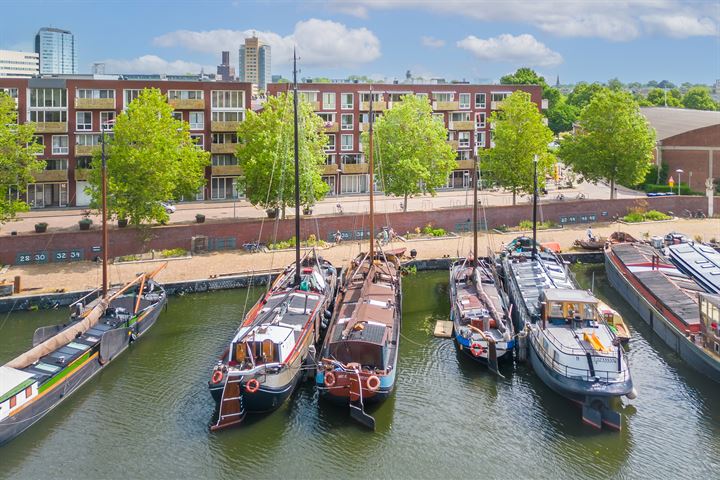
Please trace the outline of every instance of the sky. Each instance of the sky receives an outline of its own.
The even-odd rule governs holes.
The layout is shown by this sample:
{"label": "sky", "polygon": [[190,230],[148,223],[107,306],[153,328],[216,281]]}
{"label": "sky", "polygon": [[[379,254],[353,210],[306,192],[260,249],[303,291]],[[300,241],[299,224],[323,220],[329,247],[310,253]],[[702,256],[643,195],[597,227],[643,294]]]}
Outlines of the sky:
{"label": "sky", "polygon": [[239,45],[254,32],[272,47],[272,72],[288,78],[291,74],[292,48],[298,47],[300,77],[344,78],[349,75],[366,75],[378,80],[403,79],[408,69],[416,77],[466,80],[479,83],[490,82],[523,66],[534,68],[553,84],[558,75],[562,84],[618,78],[624,82],[668,79],[677,84],[685,82],[710,84],[720,77],[720,0],[380,0],[203,0],[101,0],[0,0],[4,20],[0,29],[0,49],[33,50],[35,32],[43,25],[72,30],[76,39],[80,73],[90,72],[93,62],[105,62],[107,73],[180,73],[215,72],[222,50],[231,50],[231,63],[237,67]]}

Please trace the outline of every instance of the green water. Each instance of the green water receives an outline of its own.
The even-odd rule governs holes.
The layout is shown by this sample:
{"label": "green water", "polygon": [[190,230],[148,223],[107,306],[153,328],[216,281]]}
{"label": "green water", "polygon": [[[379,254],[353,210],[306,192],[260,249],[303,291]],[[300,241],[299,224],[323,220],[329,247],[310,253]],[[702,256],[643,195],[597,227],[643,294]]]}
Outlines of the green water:
{"label": "green water", "polygon": [[[377,432],[368,432],[349,420],[347,410],[319,401],[311,383],[303,384],[284,407],[270,415],[249,418],[241,428],[212,434],[207,428],[214,408],[206,385],[213,364],[236,327],[245,302],[253,303],[261,290],[221,292],[174,297],[152,331],[81,390],[19,438],[0,449],[0,477],[11,478],[373,478],[711,478],[720,472],[720,388],[684,366],[609,289],[600,267],[577,271],[587,284],[594,270],[596,291],[623,313],[633,334],[628,355],[639,397],[634,401],[622,400],[625,425],[623,432],[599,432],[582,425],[578,409],[546,388],[526,365],[507,365],[501,370],[506,379],[498,379],[483,368],[458,356],[451,340],[432,337],[434,322],[448,315],[446,272],[423,273],[404,279],[404,317],[396,394],[371,412],[377,419]],[[61,320],[64,311],[47,311],[0,316],[0,363],[27,348],[34,328]]]}

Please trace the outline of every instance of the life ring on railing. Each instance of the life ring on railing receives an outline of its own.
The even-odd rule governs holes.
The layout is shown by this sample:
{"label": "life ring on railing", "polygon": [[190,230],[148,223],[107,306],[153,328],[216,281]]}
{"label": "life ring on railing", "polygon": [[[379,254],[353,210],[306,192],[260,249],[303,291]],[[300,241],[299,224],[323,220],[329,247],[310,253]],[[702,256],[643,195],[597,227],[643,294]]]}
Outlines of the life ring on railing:
{"label": "life ring on railing", "polygon": [[245,387],[247,392],[250,393],[254,393],[258,391],[260,386],[259,382],[257,379],[253,378],[246,383]]}
{"label": "life ring on railing", "polygon": [[473,356],[478,357],[479,357],[483,354],[485,350],[483,346],[478,342],[473,342],[471,345],[470,350]]}
{"label": "life ring on railing", "polygon": [[223,378],[223,373],[222,371],[218,369],[213,372],[211,380],[212,380],[212,383],[216,384],[221,382]]}
{"label": "life ring on railing", "polygon": [[371,375],[371,376],[367,378],[366,383],[367,389],[372,392],[376,391],[380,388],[381,382],[378,376],[374,375]]}
{"label": "life ring on railing", "polygon": [[331,388],[335,385],[336,381],[336,379],[335,374],[331,371],[329,371],[325,373],[324,378],[324,383],[326,387]]}

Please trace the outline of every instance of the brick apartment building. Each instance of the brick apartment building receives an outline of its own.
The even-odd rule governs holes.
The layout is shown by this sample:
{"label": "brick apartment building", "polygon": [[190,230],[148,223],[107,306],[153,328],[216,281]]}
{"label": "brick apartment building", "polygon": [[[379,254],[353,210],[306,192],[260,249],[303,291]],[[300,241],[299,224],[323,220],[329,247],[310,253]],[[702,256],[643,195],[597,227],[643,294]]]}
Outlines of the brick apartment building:
{"label": "brick apartment building", "polygon": [[[469,187],[473,163],[473,156],[477,149],[492,147],[489,119],[491,112],[497,109],[504,98],[517,90],[527,91],[539,108],[546,108],[546,100],[542,100],[542,90],[540,86],[530,86],[451,84],[372,84],[373,111],[379,116],[399,101],[403,95],[412,94],[426,97],[432,104],[433,114],[443,119],[448,130],[448,140],[457,151],[458,168],[449,176],[446,187],[462,189]],[[368,191],[369,181],[368,167],[360,140],[361,133],[367,129],[369,119],[370,85],[358,83],[304,83],[298,85],[299,96],[314,106],[315,112],[325,120],[328,140],[323,178],[331,187],[330,194],[338,195],[364,193]],[[292,87],[286,82],[267,85],[269,94],[273,96]]]}
{"label": "brick apartment building", "polygon": [[100,124],[116,118],[144,88],[157,88],[167,95],[169,103],[174,107],[176,117],[189,123],[192,136],[196,138],[199,146],[212,153],[212,166],[206,170],[207,185],[197,194],[197,200],[233,198],[237,191],[236,180],[240,170],[234,155],[237,142],[236,133],[239,122],[244,120],[251,97],[252,86],[248,83],[210,81],[185,78],[151,76],[138,80],[120,76],[75,75],[71,76],[36,77],[28,79],[0,79],[0,88],[16,99],[19,123],[35,122],[37,135],[44,148],[41,158],[47,162],[46,170],[35,175],[36,182],[28,185],[26,199],[32,208],[75,206],[87,206],[90,200],[84,191],[88,183],[88,170],[94,151],[100,147]]}

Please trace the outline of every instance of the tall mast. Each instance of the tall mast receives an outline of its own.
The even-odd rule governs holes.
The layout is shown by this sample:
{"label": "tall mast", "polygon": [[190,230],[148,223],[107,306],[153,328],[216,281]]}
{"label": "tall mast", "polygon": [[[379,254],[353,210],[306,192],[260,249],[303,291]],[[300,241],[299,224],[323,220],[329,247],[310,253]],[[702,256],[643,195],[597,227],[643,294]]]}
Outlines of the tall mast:
{"label": "tall mast", "polygon": [[101,167],[102,185],[101,189],[102,203],[102,245],[101,249],[102,261],[102,294],[103,298],[107,298],[108,288],[108,272],[107,268],[108,262],[108,244],[107,211],[107,163],[105,151],[105,124],[101,124],[102,156]]}
{"label": "tall mast", "polygon": [[295,284],[299,286],[301,282],[300,271],[300,206],[299,165],[298,122],[298,103],[297,80],[297,75],[296,54],[294,48],[293,55],[293,96],[294,118],[294,170],[295,192],[295,236],[296,240],[295,251],[296,255],[295,268]]}
{"label": "tall mast", "polygon": [[478,157],[476,153],[474,160],[474,168],[473,172],[474,176],[473,181],[474,186],[473,195],[473,274],[478,265]]}
{"label": "tall mast", "polygon": [[533,202],[533,227],[532,250],[532,259],[535,260],[537,253],[537,248],[536,244],[537,240],[537,212],[538,190],[537,168],[538,160],[538,156],[534,155],[533,163],[534,165],[534,179]]}
{"label": "tall mast", "polygon": [[370,204],[369,211],[370,246],[369,251],[369,258],[372,263],[374,260],[374,243],[375,239],[374,226],[374,174],[373,151],[373,93],[372,86],[370,86],[369,118],[369,176],[370,180],[369,191],[370,192],[369,199]]}

